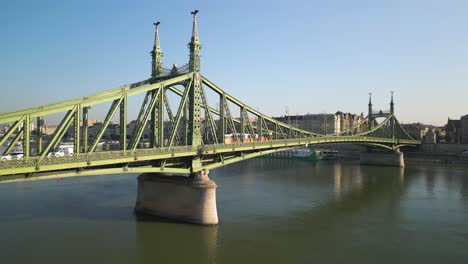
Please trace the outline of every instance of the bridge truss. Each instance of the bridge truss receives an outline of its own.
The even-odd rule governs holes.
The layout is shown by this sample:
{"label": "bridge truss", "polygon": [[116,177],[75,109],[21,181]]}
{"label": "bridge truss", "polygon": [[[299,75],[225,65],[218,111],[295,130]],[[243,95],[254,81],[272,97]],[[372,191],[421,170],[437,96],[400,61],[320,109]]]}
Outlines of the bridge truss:
{"label": "bridge truss", "polygon": [[[0,161],[0,181],[9,181],[100,174],[157,172],[181,174],[193,174],[205,169],[212,169],[246,159],[274,152],[307,145],[330,143],[353,143],[395,149],[405,145],[415,145],[420,143],[409,136],[399,123],[392,110],[381,123],[377,123],[371,110],[364,121],[345,132],[331,135],[323,135],[304,130],[278,121],[258,111],[237,99],[200,74],[200,49],[195,12],[193,22],[189,64],[182,67],[169,69],[162,68],[162,52],[159,45],[158,23],[156,23],[155,41],[152,53],[153,60],[152,77],[143,81],[81,98],[0,114],[0,123],[9,127],[0,140],[0,146],[5,148],[4,154],[10,153],[22,140],[23,159]],[[105,119],[98,125],[90,126],[90,109],[101,105],[108,107]],[[59,157],[50,155],[66,138],[73,138],[73,153]],[[128,124],[129,101],[133,98],[141,98],[137,119]],[[61,121],[51,135],[45,135],[46,119],[62,114]],[[113,150],[103,150],[101,141],[112,129],[115,141]],[[88,137],[89,129],[97,129],[93,138]],[[215,102],[215,106],[208,104],[209,100]],[[227,134],[232,141],[226,142]]]}

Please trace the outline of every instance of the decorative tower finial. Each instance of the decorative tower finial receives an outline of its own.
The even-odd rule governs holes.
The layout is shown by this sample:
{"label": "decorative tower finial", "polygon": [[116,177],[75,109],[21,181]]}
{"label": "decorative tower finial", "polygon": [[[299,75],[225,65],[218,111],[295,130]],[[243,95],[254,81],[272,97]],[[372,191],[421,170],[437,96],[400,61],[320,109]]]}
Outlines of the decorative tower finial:
{"label": "decorative tower finial", "polygon": [[163,53],[160,47],[159,34],[159,28],[160,22],[158,21],[152,24],[155,25],[155,38],[154,42],[153,49],[151,52],[152,58],[152,78],[159,77],[162,71],[162,59]]}
{"label": "decorative tower finial", "polygon": [[152,24],[155,25],[155,40],[154,45],[155,47],[159,47],[159,29],[158,31],[160,23],[159,21],[156,22]]}
{"label": "decorative tower finial", "polygon": [[192,35],[192,39],[195,38],[198,40],[197,22],[196,18],[197,14],[199,11],[200,10],[195,10],[190,13],[193,15],[193,22]]}
{"label": "decorative tower finial", "polygon": [[193,24],[191,40],[188,46],[190,50],[190,58],[189,65],[190,71],[196,72],[200,71],[200,57],[201,43],[199,42],[197,26],[197,16],[198,10],[197,10],[190,12],[193,16]]}
{"label": "decorative tower finial", "polygon": [[391,95],[390,110],[391,114],[394,114],[394,101],[393,97],[394,91],[391,91]]}

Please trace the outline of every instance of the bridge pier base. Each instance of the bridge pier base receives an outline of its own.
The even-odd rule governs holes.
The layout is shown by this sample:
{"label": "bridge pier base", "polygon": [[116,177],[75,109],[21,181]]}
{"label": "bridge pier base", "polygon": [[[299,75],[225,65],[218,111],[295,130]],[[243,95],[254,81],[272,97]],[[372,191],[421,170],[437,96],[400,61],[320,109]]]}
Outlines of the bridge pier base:
{"label": "bridge pier base", "polygon": [[193,177],[169,176],[156,173],[147,173],[141,174],[138,178],[138,188],[137,199],[135,209],[136,213],[143,213],[153,215],[178,221],[206,225],[213,225],[218,223],[218,218],[216,204],[216,185],[214,181],[210,180],[206,171],[202,171]]}
{"label": "bridge pier base", "polygon": [[360,156],[360,165],[371,165],[386,166],[401,167],[405,167],[404,158],[404,154],[398,150],[392,151],[372,151],[362,152]]}

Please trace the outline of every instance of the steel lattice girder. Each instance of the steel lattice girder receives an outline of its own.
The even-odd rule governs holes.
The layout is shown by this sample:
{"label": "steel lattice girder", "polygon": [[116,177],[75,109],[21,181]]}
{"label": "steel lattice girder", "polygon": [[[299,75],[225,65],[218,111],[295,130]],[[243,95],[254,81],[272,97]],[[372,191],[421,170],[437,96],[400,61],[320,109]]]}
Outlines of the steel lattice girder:
{"label": "steel lattice girder", "polygon": [[[103,170],[99,166],[110,166],[107,171],[120,171],[128,168],[128,164],[137,164],[141,162],[174,159],[180,158],[199,159],[199,156],[222,155],[228,153],[250,152],[233,159],[223,159],[219,162],[210,163],[198,168],[178,168],[161,166],[161,168],[132,167],[131,171],[155,171],[192,172],[205,168],[213,168],[270,152],[311,144],[334,143],[350,143],[372,145],[392,149],[396,148],[402,145],[417,145],[420,141],[412,140],[393,115],[389,116],[386,120],[371,130],[354,136],[341,136],[337,135],[325,136],[305,131],[295,128],[262,114],[231,96],[205,78],[201,79],[203,83],[220,95],[221,101],[220,111],[212,108],[208,105],[203,89],[200,94],[201,98],[200,107],[207,110],[212,133],[218,133],[214,138],[222,139],[211,115],[216,114],[226,120],[235,132],[235,123],[245,126],[250,133],[266,131],[274,133],[284,138],[262,142],[256,142],[229,144],[211,144],[200,146],[175,147],[171,144],[177,137],[177,128],[185,108],[194,74],[190,73],[160,82],[135,88],[131,85],[90,96],[54,104],[17,111],[0,115],[0,123],[17,121],[0,141],[4,143],[25,119],[31,121],[33,117],[42,117],[48,114],[69,110],[49,143],[39,156],[18,160],[0,162],[0,175],[26,174],[75,169],[77,175],[84,171],[88,172],[98,170]],[[132,139],[129,143],[129,150],[113,151],[92,153],[95,148],[96,140],[86,153],[76,153],[71,157],[45,158],[49,150],[58,143],[74,118],[76,124],[78,113],[83,108],[83,121],[88,118],[84,111],[88,106],[104,102],[114,101],[98,137],[100,136],[120,105],[121,120],[126,120],[126,97],[142,93],[152,94],[151,101],[148,96],[143,104],[138,120],[141,126],[134,132]],[[164,104],[173,126],[170,139],[169,147],[164,147],[149,149],[136,149],[135,145],[149,117],[157,103]],[[176,116],[172,116],[165,92],[165,88],[183,96]],[[227,101],[232,102],[241,109],[241,120],[231,117]],[[248,113],[255,115],[259,121],[258,125],[247,124]],[[190,82],[183,93],[172,85]],[[293,138],[302,134],[302,138],[286,139],[289,133]],[[267,122],[273,124],[276,128],[269,128]],[[376,137],[376,134],[383,134],[387,137]]]}
{"label": "steel lattice girder", "polygon": [[25,173],[31,173],[45,171],[51,171],[69,169],[89,168],[106,165],[115,165],[122,168],[122,164],[128,164],[134,162],[157,160],[186,157],[193,157],[200,154],[205,155],[210,155],[235,152],[269,150],[278,151],[279,148],[292,148],[307,145],[319,144],[342,143],[370,144],[385,147],[391,149],[393,145],[398,145],[402,144],[411,145],[415,145],[421,142],[413,140],[401,140],[387,139],[372,137],[352,137],[346,136],[342,137],[330,136],[329,137],[301,138],[296,139],[276,140],[261,142],[240,143],[232,144],[219,144],[205,145],[201,149],[193,146],[149,149],[141,149],[134,151],[115,151],[99,152],[91,154],[76,154],[71,157],[64,157],[40,160],[41,159],[32,158],[28,160],[17,160],[0,162],[0,175],[7,175]]}

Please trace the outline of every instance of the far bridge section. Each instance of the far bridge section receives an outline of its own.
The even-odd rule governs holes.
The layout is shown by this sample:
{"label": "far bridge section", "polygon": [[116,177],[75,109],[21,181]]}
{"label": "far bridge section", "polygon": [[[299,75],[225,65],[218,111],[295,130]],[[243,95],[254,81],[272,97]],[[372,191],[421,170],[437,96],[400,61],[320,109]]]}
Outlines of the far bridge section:
{"label": "far bridge section", "polygon": [[[392,98],[390,111],[374,113],[369,100],[369,114],[365,120],[347,131],[332,135],[323,135],[304,130],[278,121],[258,111],[231,95],[202,75],[200,69],[200,55],[201,45],[198,37],[197,20],[197,11],[193,11],[192,37],[189,43],[190,57],[188,64],[181,67],[164,68],[162,64],[162,53],[159,37],[159,22],[155,23],[155,39],[152,52],[152,71],[149,79],[85,97],[0,114],[0,125],[6,128],[0,140],[0,149],[4,149],[0,167],[0,181],[8,182],[21,180],[120,173],[135,173],[142,174],[139,178],[139,188],[136,209],[139,211],[201,224],[216,224],[218,220],[216,211],[215,192],[216,185],[208,177],[209,170],[229,164],[262,155],[294,148],[319,144],[350,143],[397,151],[400,146],[421,144],[409,136],[395,117]],[[107,107],[107,114],[103,122],[92,122],[92,110]],[[139,112],[135,120],[128,122],[128,107],[139,104]],[[52,126],[51,120],[58,117],[62,118],[58,126]],[[174,196],[171,205],[163,204],[167,196]],[[103,143],[112,145],[115,149],[109,150],[102,148]],[[377,122],[377,118],[385,118],[381,123]]]}

